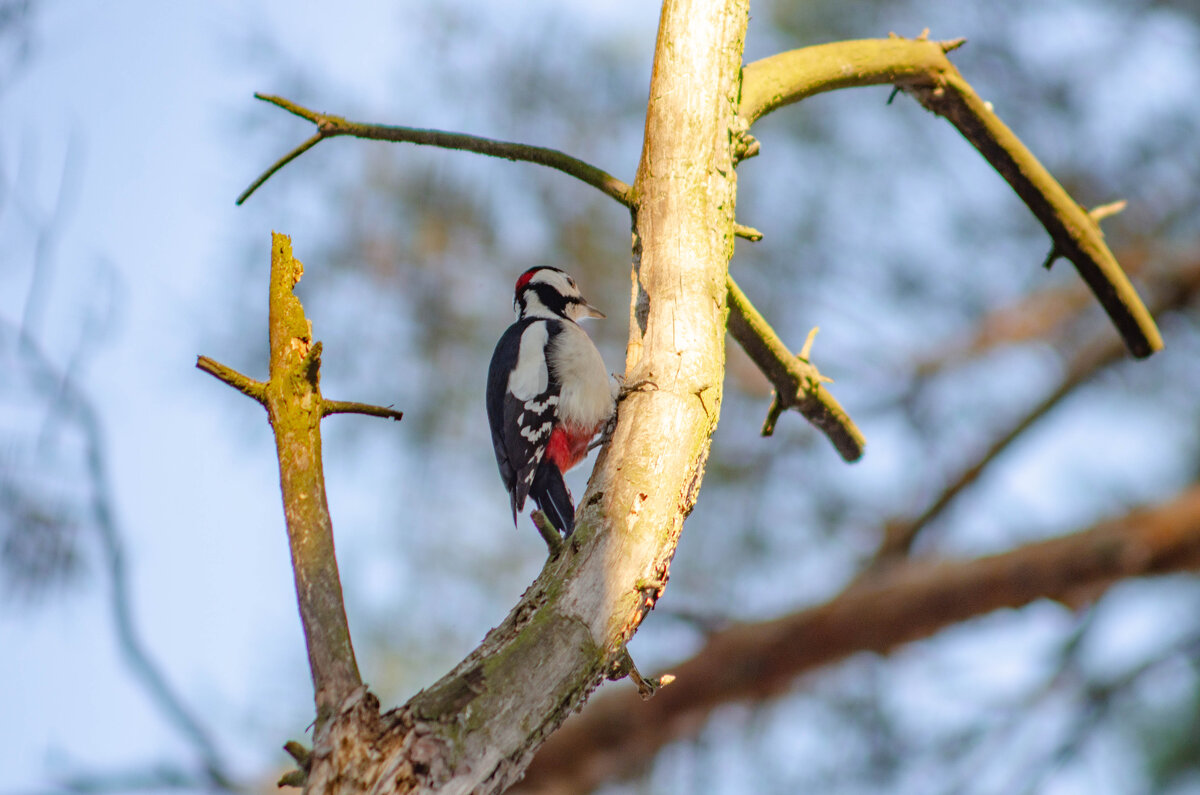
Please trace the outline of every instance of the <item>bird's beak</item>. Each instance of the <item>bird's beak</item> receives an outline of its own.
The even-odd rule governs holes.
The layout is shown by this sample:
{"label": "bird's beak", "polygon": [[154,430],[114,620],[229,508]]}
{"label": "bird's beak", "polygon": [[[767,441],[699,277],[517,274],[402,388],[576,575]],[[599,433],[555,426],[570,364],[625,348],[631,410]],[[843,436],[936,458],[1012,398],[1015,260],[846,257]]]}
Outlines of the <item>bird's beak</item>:
{"label": "bird's beak", "polygon": [[579,306],[581,317],[588,317],[600,319],[606,318],[606,315],[598,309],[588,303],[584,303]]}

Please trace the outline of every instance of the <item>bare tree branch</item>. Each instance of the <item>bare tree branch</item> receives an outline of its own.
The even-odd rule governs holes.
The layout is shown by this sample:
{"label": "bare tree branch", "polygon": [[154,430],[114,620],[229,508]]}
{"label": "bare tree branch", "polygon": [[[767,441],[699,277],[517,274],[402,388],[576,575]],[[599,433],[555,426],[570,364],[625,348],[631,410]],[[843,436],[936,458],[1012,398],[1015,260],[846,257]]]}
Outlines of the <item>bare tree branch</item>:
{"label": "bare tree branch", "polygon": [[[446,131],[351,121],[339,116],[313,111],[282,97],[256,93],[256,98],[274,104],[295,115],[317,125],[318,132],[281,158],[256,179],[235,201],[240,205],[278,171],[324,139],[342,136],[373,140],[408,143],[472,152],[517,162],[528,162],[552,168],[575,178],[593,187],[628,208],[634,200],[627,183],[584,161],[555,149]],[[761,240],[762,233],[751,227],[735,224],[735,235],[754,241]]]}
{"label": "bare tree branch", "polygon": [[1062,187],[962,77],[945,53],[962,43],[895,38],[839,42],[794,50],[769,57],[745,66],[740,114],[748,125],[769,112],[818,93],[855,86],[893,84],[915,97],[925,108],[949,120],[997,170],[1050,233],[1055,252],[1071,260],[1111,318],[1131,352],[1140,359],[1162,348],[1162,339],[1153,320],[1105,243],[1098,224]]}
{"label": "bare tree branch", "polygon": [[[225,365],[205,356],[198,356],[196,364],[197,368],[209,373],[223,382],[265,406],[267,399],[267,385],[248,377]],[[392,408],[350,401],[334,401],[321,398],[321,417],[337,414],[359,414],[378,417],[400,421],[403,417],[403,412]]]}
{"label": "bare tree branch", "polygon": [[[79,347],[64,366],[57,364],[43,348],[39,339],[42,316],[50,299],[58,242],[76,199],[82,145],[72,134],[65,153],[52,209],[43,215],[34,206],[20,206],[36,234],[31,277],[18,323],[0,319],[0,336],[7,337],[22,370],[46,404],[46,428],[59,423],[73,426],[82,437],[90,520],[87,524],[95,528],[109,591],[108,604],[120,658],[153,707],[199,758],[200,773],[189,774],[210,789],[230,791],[235,788],[224,760],[201,717],[188,706],[151,653],[138,628],[134,614],[124,535],[113,502],[115,492],[109,468],[109,449],[102,422],[94,403],[78,384],[76,373],[88,345],[103,337],[102,324],[87,316],[82,323]],[[0,196],[19,198],[22,194],[0,177]]]}
{"label": "bare tree branch", "polygon": [[763,430],[763,436],[770,435],[780,412],[787,409],[796,409],[811,423],[827,435],[845,461],[852,462],[861,458],[866,442],[860,431],[842,407],[823,386],[825,379],[807,358],[794,355],[752,305],[730,276],[727,281],[729,313],[728,329],[730,333],[773,384],[775,388],[775,397]]}
{"label": "bare tree branch", "polygon": [[626,206],[630,205],[629,185],[590,164],[555,149],[443,131],[349,121],[343,117],[316,112],[281,97],[256,93],[257,98],[276,105],[317,125],[317,133],[273,165],[237,198],[237,204],[241,204],[272,175],[301,154],[326,138],[349,136],[363,139],[410,143],[466,151],[509,160],[535,163],[561,171],[592,186]]}
{"label": "bare tree branch", "polygon": [[713,634],[695,657],[669,668],[677,680],[646,704],[629,688],[596,699],[579,718],[567,723],[544,747],[528,770],[520,791],[560,795],[589,792],[599,783],[633,775],[666,744],[696,733],[713,710],[726,703],[769,698],[793,686],[798,676],[861,651],[883,653],[957,623],[1002,608],[1016,608],[1044,598],[1075,605],[1090,602],[1111,585],[1126,578],[1200,569],[1200,486],[1193,486],[1168,503],[1101,523],[1089,529],[992,556],[966,561],[914,561],[900,564],[858,584],[824,604],[770,621],[736,626]]}
{"label": "bare tree branch", "polygon": [[332,528],[325,491],[319,424],[325,413],[319,386],[321,342],[314,342],[302,305],[293,290],[304,268],[293,256],[289,238],[275,233],[272,239],[272,260],[269,295],[270,378],[262,384],[206,357],[199,357],[197,365],[266,406],[275,435],[284,505],[299,608],[307,644],[317,714],[315,733],[319,736],[327,723],[362,685],[351,642],[334,551]]}
{"label": "bare tree branch", "polygon": [[322,400],[322,416],[350,413],[377,417],[399,421],[403,418],[403,412],[395,409],[350,401],[338,401]]}
{"label": "bare tree branch", "polygon": [[[1080,386],[1090,381],[1095,374],[1122,360],[1124,350],[1117,341],[1106,335],[1097,337],[1077,351],[1067,365],[1064,375],[1058,386],[1015,422],[944,487],[936,498],[921,514],[911,520],[889,522],[886,527],[884,539],[871,567],[908,554],[918,535],[946,510],[948,506],[980,476],[988,466],[1029,428],[1049,413]],[[1155,315],[1176,311],[1188,305],[1200,289],[1200,266],[1192,266],[1166,276],[1152,290],[1151,304]]]}
{"label": "bare tree branch", "polygon": [[[746,66],[740,120],[735,114],[746,7],[740,0],[668,0],[663,7],[643,152],[633,187],[559,151],[438,131],[364,124],[308,110],[280,97],[259,97],[317,125],[317,133],[270,168],[239,200],[324,137],[347,136],[453,148],[549,166],[575,177],[631,208],[634,221],[634,275],[626,381],[654,384],[654,390],[634,390],[621,404],[619,421],[581,500],[577,531],[506,619],[453,671],[400,709],[381,715],[377,701],[358,682],[339,592],[327,594],[341,616],[321,616],[319,603],[305,604],[305,550],[292,549],[318,704],[318,723],[306,784],[311,791],[397,790],[414,787],[497,792],[520,777],[532,754],[603,678],[635,670],[624,646],[662,592],[682,524],[695,502],[721,402],[725,301],[729,301],[739,343],[763,347],[766,366],[779,368],[780,398],[767,423],[788,403],[819,395],[821,374],[779,341],[726,277],[734,235],[760,236],[735,222],[736,161],[758,150],[745,131],[763,113],[818,90],[883,82],[895,83],[956,124],[1023,197],[1050,232],[1056,249],[1073,260],[1139,357],[1162,346],[1157,330],[1105,246],[1093,218],[1081,226],[1073,212],[1082,213],[1043,170],[1031,176],[1020,169],[1041,168],[944,58],[955,43],[894,41],[831,45],[841,57],[858,46],[867,60],[848,71],[836,57],[819,59],[826,72],[808,89],[794,73],[818,47]],[[702,719],[716,702],[778,693],[800,671],[858,649],[883,650],[979,612],[1053,593],[1056,581],[1133,575],[1113,568],[1109,539],[1078,568],[1041,567],[1035,577],[1014,577],[1004,561],[984,560],[958,565],[947,578],[909,564],[858,585],[825,607],[777,622],[721,632],[711,658],[684,664],[690,685],[674,685],[650,702],[665,720],[644,722],[618,735],[619,758],[635,760]],[[302,310],[290,291],[281,299],[272,278],[272,350],[282,350],[291,380],[306,382],[307,414],[297,413],[295,446],[277,440],[290,528],[293,520],[289,488],[312,492],[311,473],[320,478],[318,421],[323,413],[316,381],[320,347],[301,326]],[[835,402],[818,398],[809,408],[847,457],[861,454],[861,438]],[[325,548],[312,558],[328,568],[316,579],[337,583],[323,490],[308,504]],[[1167,554],[1165,567],[1196,564],[1200,551],[1195,544]],[[274,389],[285,380],[274,356],[265,398],[277,426]],[[289,487],[289,460],[297,454],[308,456],[306,473]],[[279,338],[277,308],[293,306],[294,326]],[[308,621],[334,620],[332,636],[317,641]],[[313,656],[314,643],[327,648],[338,675]],[[1039,554],[1063,565],[1061,552],[1039,546]],[[576,770],[594,767],[577,757],[568,763]],[[600,764],[613,763],[599,747]],[[1047,591],[1029,591],[1031,579]]]}

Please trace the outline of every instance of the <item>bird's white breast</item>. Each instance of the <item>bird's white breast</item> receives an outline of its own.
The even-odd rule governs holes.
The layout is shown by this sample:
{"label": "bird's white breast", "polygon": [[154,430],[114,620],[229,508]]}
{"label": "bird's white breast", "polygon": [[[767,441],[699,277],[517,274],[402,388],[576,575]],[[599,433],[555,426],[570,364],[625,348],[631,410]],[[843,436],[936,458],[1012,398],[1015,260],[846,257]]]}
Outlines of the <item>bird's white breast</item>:
{"label": "bird's white breast", "polygon": [[558,409],[561,422],[586,428],[594,428],[608,419],[615,407],[608,374],[601,355],[588,335],[575,323],[568,321],[563,323],[563,330],[551,340],[548,356],[557,379],[562,384]]}

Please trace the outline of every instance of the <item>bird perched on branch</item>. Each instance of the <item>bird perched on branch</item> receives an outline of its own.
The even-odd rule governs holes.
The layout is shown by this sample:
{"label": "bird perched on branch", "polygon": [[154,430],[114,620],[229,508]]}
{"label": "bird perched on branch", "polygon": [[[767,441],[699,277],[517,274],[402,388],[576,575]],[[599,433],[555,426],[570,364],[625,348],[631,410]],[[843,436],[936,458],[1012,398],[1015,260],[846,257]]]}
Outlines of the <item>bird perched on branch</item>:
{"label": "bird perched on branch", "polygon": [[577,321],[585,317],[604,318],[604,314],[584,300],[573,278],[556,267],[532,267],[516,280],[514,306],[518,320],[503,333],[492,356],[487,382],[486,405],[498,467],[511,499],[514,522],[530,496],[551,522],[566,537],[574,530],[574,503],[562,475],[586,456],[591,441],[615,413],[615,384],[611,383],[599,351]]}

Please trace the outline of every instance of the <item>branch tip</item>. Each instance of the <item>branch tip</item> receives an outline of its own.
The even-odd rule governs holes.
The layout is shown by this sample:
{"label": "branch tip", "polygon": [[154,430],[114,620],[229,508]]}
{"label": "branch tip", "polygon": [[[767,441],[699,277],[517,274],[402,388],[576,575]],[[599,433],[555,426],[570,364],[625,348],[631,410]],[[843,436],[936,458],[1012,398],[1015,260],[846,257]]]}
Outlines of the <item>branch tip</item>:
{"label": "branch tip", "polygon": [[1057,247],[1053,245],[1042,264],[1042,269],[1049,271],[1057,259],[1063,256]]}
{"label": "branch tip", "polygon": [[200,355],[197,359],[196,367],[230,386],[265,406],[266,400],[266,384],[250,378],[229,367],[218,362],[206,356]]}
{"label": "branch tip", "polygon": [[1127,208],[1128,201],[1123,199],[1094,207],[1088,211],[1088,215],[1098,224],[1102,221],[1106,219],[1121,213]]}
{"label": "branch tip", "polygon": [[403,418],[403,412],[392,408],[350,401],[322,400],[322,418],[335,414],[361,414],[399,421]]}
{"label": "branch tip", "polygon": [[778,391],[774,391],[771,404],[761,430],[761,436],[765,437],[769,437],[773,435],[777,422],[784,410],[784,406],[779,397]]}
{"label": "branch tip", "polygon": [[305,768],[311,764],[311,751],[298,741],[293,740],[289,740],[282,748],[300,765]]}
{"label": "branch tip", "polygon": [[544,512],[539,509],[531,513],[531,518],[536,528],[546,544],[551,558],[557,558],[561,553],[564,547],[563,540],[559,532],[550,521]]}
{"label": "branch tip", "polygon": [[676,677],[671,674],[665,674],[657,678],[643,676],[638,669],[631,656],[627,647],[623,646],[612,663],[610,672],[606,676],[611,681],[617,681],[623,678],[629,678],[636,686],[639,697],[644,701],[648,701],[658,690],[674,681]]}
{"label": "branch tip", "polygon": [[320,123],[323,115],[309,109],[280,96],[255,92],[255,98],[274,105],[283,109],[301,118],[314,123]]}
{"label": "branch tip", "polygon": [[807,362],[810,361],[811,350],[815,340],[815,338],[819,331],[819,326],[814,326],[808,334],[800,352],[796,355],[801,359]]}
{"label": "branch tip", "polygon": [[305,786],[308,776],[303,770],[291,770],[281,776],[277,783],[277,788],[292,787],[300,788]]}
{"label": "branch tip", "polygon": [[278,160],[262,174],[236,199],[235,204],[240,206],[260,187],[272,176],[293,160],[324,139],[329,136],[319,129],[318,132]]}
{"label": "branch tip", "polygon": [[735,236],[741,237],[752,242],[757,242],[762,240],[763,234],[758,230],[752,227],[735,223],[734,228]]}

